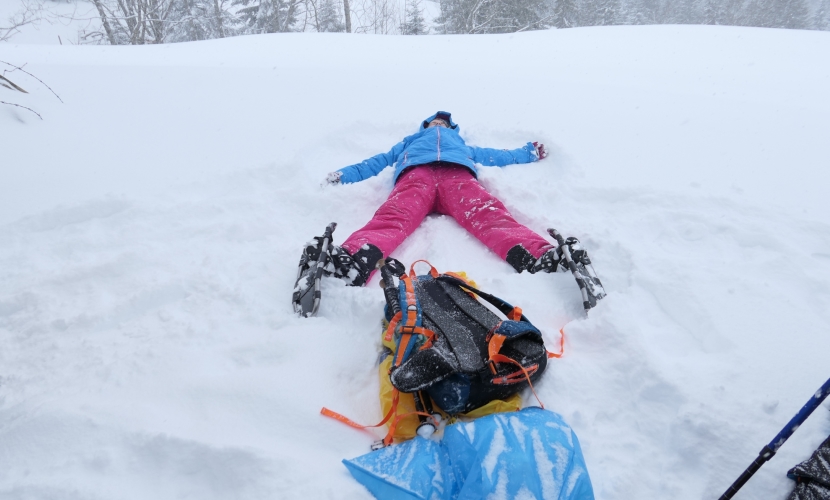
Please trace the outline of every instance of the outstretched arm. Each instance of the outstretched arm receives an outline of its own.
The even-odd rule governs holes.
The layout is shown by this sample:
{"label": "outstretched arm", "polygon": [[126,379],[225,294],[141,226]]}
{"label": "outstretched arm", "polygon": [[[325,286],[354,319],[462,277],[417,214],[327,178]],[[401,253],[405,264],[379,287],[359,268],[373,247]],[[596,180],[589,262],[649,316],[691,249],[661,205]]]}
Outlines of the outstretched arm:
{"label": "outstretched arm", "polygon": [[503,150],[487,148],[469,147],[470,151],[470,157],[477,163],[486,166],[504,166],[514,164],[535,162],[546,157],[547,152],[543,144],[535,142],[528,142],[524,147],[512,150]]}
{"label": "outstretched arm", "polygon": [[379,174],[382,170],[394,163],[405,147],[405,142],[403,141],[394,146],[389,152],[376,155],[359,163],[342,168],[329,174],[325,180],[330,184],[337,184],[342,183],[346,184],[359,182]]}

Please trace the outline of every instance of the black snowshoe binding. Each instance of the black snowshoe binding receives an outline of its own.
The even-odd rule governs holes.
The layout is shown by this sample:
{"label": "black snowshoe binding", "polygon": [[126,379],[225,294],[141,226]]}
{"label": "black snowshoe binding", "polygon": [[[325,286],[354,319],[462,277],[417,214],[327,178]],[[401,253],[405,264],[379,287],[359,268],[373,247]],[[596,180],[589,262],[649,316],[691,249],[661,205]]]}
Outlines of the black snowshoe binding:
{"label": "black snowshoe binding", "polygon": [[[596,306],[597,302],[606,296],[603,286],[596,274],[586,250],[581,245],[577,238],[571,237],[566,239],[556,230],[551,228],[547,231],[557,241],[559,245],[554,252],[546,252],[537,262],[540,266],[539,270],[556,271],[558,266],[562,271],[570,270],[576,280],[582,294],[584,308],[586,313],[592,308]],[[547,264],[543,261],[548,253],[552,254],[548,260],[552,262],[556,260],[556,264],[549,264],[547,268],[542,267]],[[559,259],[555,259],[558,255]]]}
{"label": "black snowshoe binding", "polygon": [[563,262],[562,247],[558,246],[547,251],[530,266],[529,273],[534,274],[540,272],[552,273],[555,272],[567,272],[567,267]]}
{"label": "black snowshoe binding", "polygon": [[330,252],[332,261],[334,268],[333,275],[341,279],[346,282],[348,286],[364,286],[376,264],[383,258],[382,252],[376,247],[370,244],[364,244],[354,255],[350,255],[347,251],[337,246],[333,245]]}

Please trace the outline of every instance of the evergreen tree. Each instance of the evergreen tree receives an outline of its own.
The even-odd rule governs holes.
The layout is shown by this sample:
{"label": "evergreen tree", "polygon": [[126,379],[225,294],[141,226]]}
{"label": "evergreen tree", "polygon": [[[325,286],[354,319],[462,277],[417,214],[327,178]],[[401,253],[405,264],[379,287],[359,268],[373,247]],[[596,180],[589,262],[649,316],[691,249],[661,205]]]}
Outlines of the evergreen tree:
{"label": "evergreen tree", "polygon": [[815,29],[820,30],[830,31],[830,0],[822,0],[818,7],[818,8],[814,17],[814,25]]}
{"label": "evergreen tree", "polygon": [[778,0],[749,0],[743,9],[742,16],[743,25],[747,26],[764,27],[771,27],[775,25],[774,21],[770,14],[773,8],[773,3]]}
{"label": "evergreen tree", "polygon": [[807,29],[812,27],[808,6],[804,0],[750,0],[743,10],[742,16],[731,20],[730,24],[749,26],[796,29]]}
{"label": "evergreen tree", "polygon": [[558,28],[569,28],[579,26],[579,9],[575,0],[556,0],[553,9],[553,24]]}
{"label": "evergreen tree", "polygon": [[620,0],[599,0],[597,3],[597,12],[595,18],[596,25],[604,25],[604,26],[617,24],[620,10]]}
{"label": "evergreen tree", "polygon": [[322,0],[316,14],[316,23],[315,27],[318,32],[345,32],[345,26],[342,21],[343,17],[339,7],[339,1],[336,5],[334,0]]}
{"label": "evergreen tree", "polygon": [[405,19],[400,28],[401,34],[406,35],[423,35],[428,33],[428,29],[423,14],[423,9],[419,0],[410,0],[405,3]]}
{"label": "evergreen tree", "polygon": [[618,23],[618,15],[620,11],[620,0],[580,0],[576,6],[575,11],[578,15],[578,19],[575,24],[577,26],[594,26],[613,25]]}
{"label": "evergreen tree", "polygon": [[706,0],[691,0],[689,3],[689,7],[687,11],[688,19],[683,23],[688,24],[706,24],[704,20],[704,5],[706,2]]}
{"label": "evergreen tree", "polygon": [[246,32],[254,34],[265,33],[288,32],[292,29],[297,20],[297,7],[300,0],[234,0],[233,4],[243,6],[238,11],[238,16],[247,27]]}
{"label": "evergreen tree", "polygon": [[655,24],[655,14],[652,4],[649,0],[628,0],[626,3],[626,14],[624,17],[624,24],[635,25]]}
{"label": "evergreen tree", "polygon": [[441,15],[436,21],[442,33],[506,33],[536,29],[542,29],[550,27],[552,18],[547,0],[440,0]]}
{"label": "evergreen tree", "polygon": [[171,35],[167,38],[170,42],[203,40],[214,38],[205,6],[200,2],[198,3],[194,0],[180,0],[174,4],[170,17],[173,22]]}
{"label": "evergreen tree", "polygon": [[780,9],[778,15],[781,22],[779,27],[791,29],[806,29],[811,27],[809,9],[805,0],[779,0]]}
{"label": "evergreen tree", "polygon": [[683,1],[673,2],[669,1],[662,4],[661,21],[662,23],[671,24],[692,24],[695,17],[694,13],[695,7],[695,3],[692,1]]}
{"label": "evergreen tree", "polygon": [[705,0],[703,7],[703,23],[705,24],[712,25],[721,24],[721,15],[720,2],[717,0]]}

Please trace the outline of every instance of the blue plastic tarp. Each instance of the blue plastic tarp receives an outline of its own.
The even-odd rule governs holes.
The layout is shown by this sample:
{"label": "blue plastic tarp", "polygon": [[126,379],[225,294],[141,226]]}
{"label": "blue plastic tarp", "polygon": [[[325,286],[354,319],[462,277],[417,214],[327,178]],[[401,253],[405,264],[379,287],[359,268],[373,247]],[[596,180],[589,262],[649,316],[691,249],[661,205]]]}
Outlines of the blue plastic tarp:
{"label": "blue plastic tarp", "polygon": [[446,500],[517,499],[594,500],[590,479],[576,435],[558,414],[538,408],[528,408],[519,412],[495,414],[466,423],[459,423],[445,427],[443,439],[439,442],[418,437],[344,462],[351,474],[379,500]]}

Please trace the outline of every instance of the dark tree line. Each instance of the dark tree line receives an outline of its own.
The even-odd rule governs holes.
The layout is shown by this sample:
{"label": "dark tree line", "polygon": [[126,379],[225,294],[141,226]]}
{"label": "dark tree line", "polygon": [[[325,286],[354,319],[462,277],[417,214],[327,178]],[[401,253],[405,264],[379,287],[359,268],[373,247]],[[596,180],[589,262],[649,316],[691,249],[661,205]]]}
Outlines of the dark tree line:
{"label": "dark tree line", "polygon": [[434,32],[449,34],[505,33],[539,29],[613,25],[680,24],[730,25],[780,28],[830,30],[830,0],[438,0],[441,15],[432,21],[425,18],[424,0],[91,0],[101,20],[101,28],[83,33],[81,41],[114,44],[145,44],[200,40],[250,34],[308,31],[420,35],[429,33],[431,23]]}
{"label": "dark tree line", "polygon": [[584,26],[662,24],[701,24],[830,30],[830,0],[818,0],[812,9],[807,0],[440,0],[441,15],[437,21],[442,33],[501,33],[554,27],[565,28]]}
{"label": "dark tree line", "polygon": [[138,45],[201,40],[241,35],[298,31],[339,32],[345,31],[343,4],[340,0],[92,0],[101,22],[101,28],[89,30],[82,34],[82,41]]}

